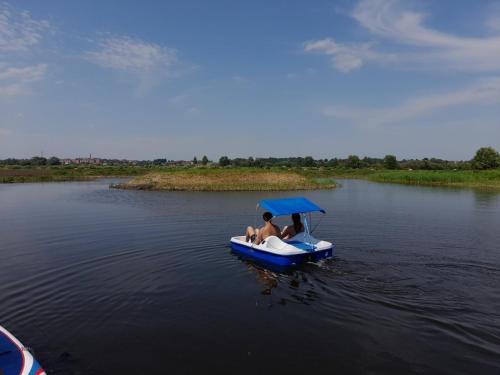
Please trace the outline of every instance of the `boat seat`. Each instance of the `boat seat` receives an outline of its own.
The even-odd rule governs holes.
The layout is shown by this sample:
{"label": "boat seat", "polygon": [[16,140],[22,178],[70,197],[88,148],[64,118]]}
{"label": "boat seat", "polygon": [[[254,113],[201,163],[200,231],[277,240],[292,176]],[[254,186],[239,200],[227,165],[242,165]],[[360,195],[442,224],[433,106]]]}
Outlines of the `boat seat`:
{"label": "boat seat", "polygon": [[276,236],[268,236],[263,243],[266,247],[276,249],[282,249],[287,246],[287,243],[286,243]]}

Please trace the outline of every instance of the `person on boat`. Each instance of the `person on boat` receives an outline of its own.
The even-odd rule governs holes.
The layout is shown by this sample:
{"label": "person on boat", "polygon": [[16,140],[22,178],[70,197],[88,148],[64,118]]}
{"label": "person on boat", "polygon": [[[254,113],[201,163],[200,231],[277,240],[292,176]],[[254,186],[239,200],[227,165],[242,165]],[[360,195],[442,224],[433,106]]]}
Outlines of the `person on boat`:
{"label": "person on boat", "polygon": [[260,228],[253,228],[252,226],[248,226],[246,230],[246,242],[250,241],[255,244],[259,244],[263,242],[267,237],[271,236],[275,236],[280,237],[281,235],[280,228],[276,225],[272,223],[272,214],[269,212],[264,212],[263,219],[265,223],[263,227],[259,229]]}
{"label": "person on boat", "polygon": [[290,226],[285,226],[282,232],[281,233],[281,238],[284,240],[289,239],[293,237],[297,234],[304,231],[304,226],[301,221],[301,218],[299,213],[294,213],[291,215],[292,223],[294,223]]}

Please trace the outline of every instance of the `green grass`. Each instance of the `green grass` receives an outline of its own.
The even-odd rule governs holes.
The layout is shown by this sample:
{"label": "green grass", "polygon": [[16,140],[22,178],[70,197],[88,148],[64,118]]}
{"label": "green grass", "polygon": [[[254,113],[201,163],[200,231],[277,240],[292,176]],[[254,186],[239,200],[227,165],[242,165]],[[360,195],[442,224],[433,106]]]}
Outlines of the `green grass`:
{"label": "green grass", "polygon": [[112,186],[118,188],[140,190],[160,190],[201,191],[274,191],[321,189],[335,188],[335,183],[331,178],[325,179],[320,179],[303,174],[296,171],[279,168],[268,169],[246,168],[181,168],[164,171],[157,171],[136,177],[126,183]]}
{"label": "green grass", "polygon": [[133,176],[150,172],[150,168],[134,166],[56,166],[26,167],[15,166],[13,167],[0,167],[0,183],[46,182],[69,181],[78,181],[94,179],[100,177]]}
{"label": "green grass", "polygon": [[475,187],[494,189],[500,189],[500,170],[479,171],[429,171],[425,170],[403,171],[398,170],[394,171],[380,171],[367,175],[368,180],[379,182],[418,185],[439,186]]}
{"label": "green grass", "polygon": [[[318,176],[328,175],[334,178],[342,178],[363,179],[376,182],[429,186],[443,186],[485,188],[486,189],[500,190],[500,169],[479,171],[467,170],[388,170],[366,169],[353,169],[335,168],[317,172]],[[312,173],[310,171],[305,173]]]}

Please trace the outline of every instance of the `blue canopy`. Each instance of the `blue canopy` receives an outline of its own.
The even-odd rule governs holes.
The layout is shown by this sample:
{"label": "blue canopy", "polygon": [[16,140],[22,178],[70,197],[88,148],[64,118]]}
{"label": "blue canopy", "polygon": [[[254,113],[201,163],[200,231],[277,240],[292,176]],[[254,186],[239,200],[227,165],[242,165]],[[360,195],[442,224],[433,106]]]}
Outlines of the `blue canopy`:
{"label": "blue canopy", "polygon": [[294,213],[298,213],[319,212],[325,213],[325,210],[324,210],[312,202],[305,198],[301,197],[296,197],[294,198],[288,198],[268,200],[264,200],[260,201],[258,205],[264,209],[268,211],[275,216],[290,215]]}

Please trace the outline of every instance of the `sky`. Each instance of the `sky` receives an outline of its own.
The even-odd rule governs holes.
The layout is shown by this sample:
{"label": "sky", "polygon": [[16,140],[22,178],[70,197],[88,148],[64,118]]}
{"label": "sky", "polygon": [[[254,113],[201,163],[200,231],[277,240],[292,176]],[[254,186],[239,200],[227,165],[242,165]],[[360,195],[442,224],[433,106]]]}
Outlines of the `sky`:
{"label": "sky", "polygon": [[21,0],[0,2],[0,158],[43,156],[73,157],[91,155],[104,158],[150,159],[189,159],[205,155],[214,160],[225,154],[230,157],[311,156],[318,158],[343,158],[351,154],[378,157],[393,153],[398,159],[433,157],[455,160],[469,160],[480,146],[491,146],[500,150],[500,1],[451,0],[378,0],[338,1],[261,0],[97,1]]}

